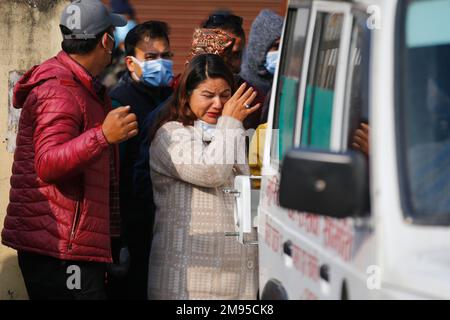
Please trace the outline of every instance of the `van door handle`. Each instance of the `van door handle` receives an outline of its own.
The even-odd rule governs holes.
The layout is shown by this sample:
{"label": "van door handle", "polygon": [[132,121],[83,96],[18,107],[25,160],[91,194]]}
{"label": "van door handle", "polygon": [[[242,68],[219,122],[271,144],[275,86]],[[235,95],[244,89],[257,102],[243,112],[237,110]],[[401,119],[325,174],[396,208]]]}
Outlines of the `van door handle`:
{"label": "van door handle", "polygon": [[324,281],[329,282],[329,266],[326,264],[320,266],[320,272],[319,270],[320,275],[320,279],[321,277]]}
{"label": "van door handle", "polygon": [[283,243],[283,252],[287,255],[291,257],[292,257],[292,245],[293,245],[292,241],[288,240],[287,241]]}

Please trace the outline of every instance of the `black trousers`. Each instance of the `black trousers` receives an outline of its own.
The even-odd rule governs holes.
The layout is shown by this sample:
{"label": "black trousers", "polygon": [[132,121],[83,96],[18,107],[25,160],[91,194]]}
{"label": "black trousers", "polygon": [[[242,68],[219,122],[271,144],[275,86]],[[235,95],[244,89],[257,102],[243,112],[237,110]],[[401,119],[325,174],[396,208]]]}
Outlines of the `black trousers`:
{"label": "black trousers", "polygon": [[106,268],[104,263],[77,261],[69,261],[57,259],[50,257],[22,251],[18,251],[18,257],[19,265],[23,276],[30,300],[102,300],[106,299],[105,288],[105,274]]}
{"label": "black trousers", "polygon": [[[129,235],[127,238],[130,255],[130,268],[127,274],[122,277],[118,277],[110,275],[108,277],[107,286],[106,290],[108,299],[113,300],[147,300],[147,292],[149,259],[151,244],[151,228],[145,223],[133,224],[128,225]],[[120,240],[116,239],[112,241],[112,249],[114,261],[119,261],[118,257],[121,246]]]}

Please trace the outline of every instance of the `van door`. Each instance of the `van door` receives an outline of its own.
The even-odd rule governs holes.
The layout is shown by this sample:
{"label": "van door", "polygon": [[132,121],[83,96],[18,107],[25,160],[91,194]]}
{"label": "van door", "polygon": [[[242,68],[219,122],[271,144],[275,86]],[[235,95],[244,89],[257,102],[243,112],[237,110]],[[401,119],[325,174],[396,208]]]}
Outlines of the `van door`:
{"label": "van door", "polygon": [[[317,11],[314,35],[302,114],[298,114],[299,121],[297,127],[295,145],[308,149],[341,152],[353,147],[355,142],[354,133],[368,123],[368,100],[364,101],[368,96],[366,88],[368,83],[368,52],[370,33],[367,29],[365,15],[355,11],[341,11],[325,3]],[[298,240],[302,246],[310,242],[318,253],[319,265],[319,280],[314,291],[320,299],[347,299],[352,297],[369,298],[373,292],[367,289],[367,270],[376,277],[378,269],[375,263],[375,242],[369,218],[364,221],[355,221],[355,219],[335,219],[314,215],[309,219],[318,220],[319,231],[316,237],[299,237]],[[305,214],[298,214],[297,219],[305,219]],[[364,246],[366,251],[362,256],[360,249]]]}
{"label": "van door", "polygon": [[[280,47],[281,53],[279,65],[275,74],[267,126],[262,173],[261,192],[258,210],[259,217],[258,230],[260,265],[260,291],[262,299],[299,299],[298,295],[294,292],[287,294],[285,287],[293,280],[297,280],[297,276],[289,274],[293,271],[292,259],[284,255],[282,245],[284,241],[284,227],[286,223],[293,223],[288,217],[287,212],[279,207],[277,193],[278,189],[280,156],[286,150],[292,147],[295,127],[295,119],[300,83],[307,43],[307,36],[311,11],[311,1],[291,2],[288,10]],[[301,281],[295,281],[297,286],[302,286]]]}
{"label": "van door", "polygon": [[[358,257],[358,261],[353,263],[356,254],[363,245],[374,246],[374,241],[366,241],[373,238],[369,221],[356,222],[351,219],[341,220],[326,218],[310,213],[301,213],[283,209],[273,199],[277,199],[280,163],[283,154],[292,146],[328,151],[344,151],[352,145],[354,133],[363,121],[368,121],[367,104],[363,101],[367,97],[361,77],[368,77],[368,46],[364,51],[364,59],[362,59],[362,45],[370,42],[364,13],[352,11],[349,3],[314,2],[311,9],[311,14],[306,42],[305,58],[300,73],[296,103],[283,103],[283,95],[286,90],[283,85],[283,65],[288,62],[282,59],[280,69],[281,74],[277,83],[277,99],[274,103],[271,128],[270,152],[264,162],[263,197],[260,213],[265,219],[265,228],[271,230],[277,223],[284,264],[284,283],[289,299],[333,299],[348,298],[357,291],[359,298],[361,289],[367,296],[366,279],[367,266],[373,264],[375,254]],[[266,241],[273,238],[272,233],[265,230]],[[295,121],[293,130],[286,130],[286,123],[290,124]],[[292,39],[282,44],[292,43]],[[262,256],[265,251],[261,248]]]}

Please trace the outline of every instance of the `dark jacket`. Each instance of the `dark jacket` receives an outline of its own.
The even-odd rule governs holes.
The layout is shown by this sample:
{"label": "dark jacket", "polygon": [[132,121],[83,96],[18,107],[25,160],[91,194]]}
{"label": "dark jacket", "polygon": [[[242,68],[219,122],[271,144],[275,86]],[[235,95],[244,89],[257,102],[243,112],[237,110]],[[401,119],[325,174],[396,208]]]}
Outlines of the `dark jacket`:
{"label": "dark jacket", "polygon": [[111,107],[109,98],[105,96],[99,98],[94,88],[93,79],[85,69],[64,52],[33,68],[22,77],[14,89],[14,107],[22,109],[12,171],[10,197],[2,237],[3,244],[19,250],[45,255],[65,260],[80,260],[102,262],[111,262],[109,193],[110,187],[110,166],[111,148],[103,134],[101,126]]}
{"label": "dark jacket", "polygon": [[172,89],[168,87],[161,88],[151,87],[132,79],[128,72],[122,76],[117,85],[110,91],[110,96],[113,101],[113,106],[123,106],[130,105],[132,113],[136,114],[139,128],[139,135],[120,144],[120,199],[123,236],[125,243],[130,235],[130,226],[142,225],[146,224],[149,226],[151,215],[153,211],[153,201],[151,197],[143,196],[143,192],[147,195],[151,194],[151,190],[147,187],[152,185],[144,179],[139,179],[138,184],[133,181],[135,163],[139,160],[139,151],[142,140],[148,135],[148,128],[144,121],[149,114],[163,101],[172,93]]}
{"label": "dark jacket", "polygon": [[155,209],[155,205],[153,201],[153,195],[152,184],[150,174],[150,168],[149,164],[150,158],[149,150],[151,141],[148,133],[154,126],[160,112],[166,106],[162,102],[155,110],[148,114],[143,123],[144,133],[141,132],[140,137],[139,155],[134,167],[133,186],[136,197],[142,202],[146,201],[148,203],[148,199],[151,199],[151,212],[154,213]]}

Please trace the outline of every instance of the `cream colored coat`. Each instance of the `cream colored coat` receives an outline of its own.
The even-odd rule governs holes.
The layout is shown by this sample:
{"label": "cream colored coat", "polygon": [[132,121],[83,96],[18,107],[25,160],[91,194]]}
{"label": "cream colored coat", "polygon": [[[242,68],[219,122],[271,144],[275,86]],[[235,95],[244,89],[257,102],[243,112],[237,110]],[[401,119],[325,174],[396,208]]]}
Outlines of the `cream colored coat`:
{"label": "cream colored coat", "polygon": [[[220,117],[212,140],[199,126],[184,126],[178,122],[170,122],[159,128],[151,145],[150,164],[156,210],[154,234],[150,259],[148,295],[149,299],[256,299],[258,284],[257,247],[240,245],[236,237],[225,236],[225,232],[234,232],[234,197],[222,191],[232,187],[236,174],[248,174],[248,166],[233,151],[239,147],[245,154],[245,142],[237,147],[232,137],[236,132],[243,133],[242,123],[230,117]],[[239,159],[243,165],[235,164]],[[228,159],[227,163],[223,164],[223,159]]]}

